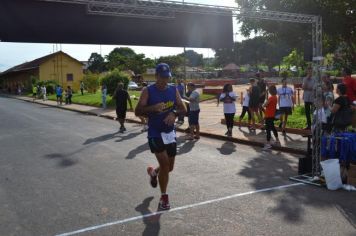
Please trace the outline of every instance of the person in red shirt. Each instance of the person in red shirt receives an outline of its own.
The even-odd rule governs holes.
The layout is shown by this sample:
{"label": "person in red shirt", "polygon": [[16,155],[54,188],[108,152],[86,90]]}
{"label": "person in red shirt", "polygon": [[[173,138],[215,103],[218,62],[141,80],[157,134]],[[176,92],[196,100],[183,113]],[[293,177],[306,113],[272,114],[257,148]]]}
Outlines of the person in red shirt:
{"label": "person in red shirt", "polygon": [[347,89],[346,94],[348,98],[351,103],[356,100],[356,80],[351,77],[352,72],[350,68],[344,68],[343,71],[343,77],[344,75],[343,83],[346,85]]}
{"label": "person in red shirt", "polygon": [[277,95],[277,90],[275,85],[271,85],[269,88],[269,92],[271,95],[263,106],[264,108],[265,106],[265,123],[267,135],[267,142],[264,147],[263,150],[267,150],[271,149],[271,132],[272,130],[276,140],[276,143],[279,143],[279,140],[277,131],[274,125],[275,116],[277,104],[277,98],[276,93]]}

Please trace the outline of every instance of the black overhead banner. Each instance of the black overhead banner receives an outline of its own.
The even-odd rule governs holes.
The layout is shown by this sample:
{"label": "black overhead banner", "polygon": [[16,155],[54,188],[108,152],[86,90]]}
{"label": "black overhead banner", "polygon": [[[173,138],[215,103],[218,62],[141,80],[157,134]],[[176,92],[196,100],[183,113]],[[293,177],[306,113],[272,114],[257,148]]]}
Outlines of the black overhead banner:
{"label": "black overhead banner", "polygon": [[96,15],[88,14],[86,5],[79,4],[56,3],[31,0],[0,0],[0,40],[6,42],[60,43],[83,44],[139,45],[148,46],[190,47],[215,48],[231,47],[233,42],[232,16],[218,16],[211,14],[176,13],[174,19],[148,19],[129,17]]}

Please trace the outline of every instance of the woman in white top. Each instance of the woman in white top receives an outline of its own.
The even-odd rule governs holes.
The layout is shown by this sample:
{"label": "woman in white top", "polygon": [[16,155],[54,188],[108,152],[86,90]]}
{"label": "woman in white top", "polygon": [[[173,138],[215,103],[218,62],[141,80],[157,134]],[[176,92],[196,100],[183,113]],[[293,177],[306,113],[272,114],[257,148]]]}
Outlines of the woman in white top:
{"label": "woman in white top", "polygon": [[278,98],[279,109],[282,115],[281,116],[281,122],[280,126],[284,135],[286,134],[285,129],[288,118],[288,116],[292,114],[292,107],[294,107],[294,94],[293,89],[287,86],[287,78],[283,78],[282,81],[282,87],[281,87],[277,90]]}
{"label": "woman in white top", "polygon": [[223,87],[223,92],[220,96],[219,101],[224,102],[223,106],[226,123],[227,128],[227,132],[224,134],[230,137],[232,136],[232,132],[234,121],[234,117],[236,112],[236,108],[235,103],[237,97],[236,93],[233,92],[233,89],[231,84],[225,84],[224,89]]}

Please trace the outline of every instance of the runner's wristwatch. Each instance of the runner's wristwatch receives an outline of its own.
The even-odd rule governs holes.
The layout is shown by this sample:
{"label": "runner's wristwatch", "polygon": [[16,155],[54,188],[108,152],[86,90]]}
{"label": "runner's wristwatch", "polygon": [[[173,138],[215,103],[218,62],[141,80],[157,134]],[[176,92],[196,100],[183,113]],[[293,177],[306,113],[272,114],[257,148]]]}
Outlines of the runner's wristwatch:
{"label": "runner's wristwatch", "polygon": [[178,112],[176,110],[172,110],[172,112],[177,118],[178,116]]}

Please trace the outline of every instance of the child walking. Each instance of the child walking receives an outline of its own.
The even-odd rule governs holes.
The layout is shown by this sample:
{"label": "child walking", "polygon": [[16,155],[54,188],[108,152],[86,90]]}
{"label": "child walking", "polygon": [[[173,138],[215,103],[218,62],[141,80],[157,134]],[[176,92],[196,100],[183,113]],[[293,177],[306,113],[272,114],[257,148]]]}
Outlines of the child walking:
{"label": "child walking", "polygon": [[274,125],[275,116],[277,104],[277,95],[276,97],[277,91],[276,86],[272,85],[269,88],[269,92],[271,96],[268,99],[263,106],[265,109],[265,122],[267,137],[267,142],[264,147],[263,150],[267,150],[271,149],[271,131],[272,131],[275,137],[276,141],[276,143],[279,143],[279,140],[277,131]]}

